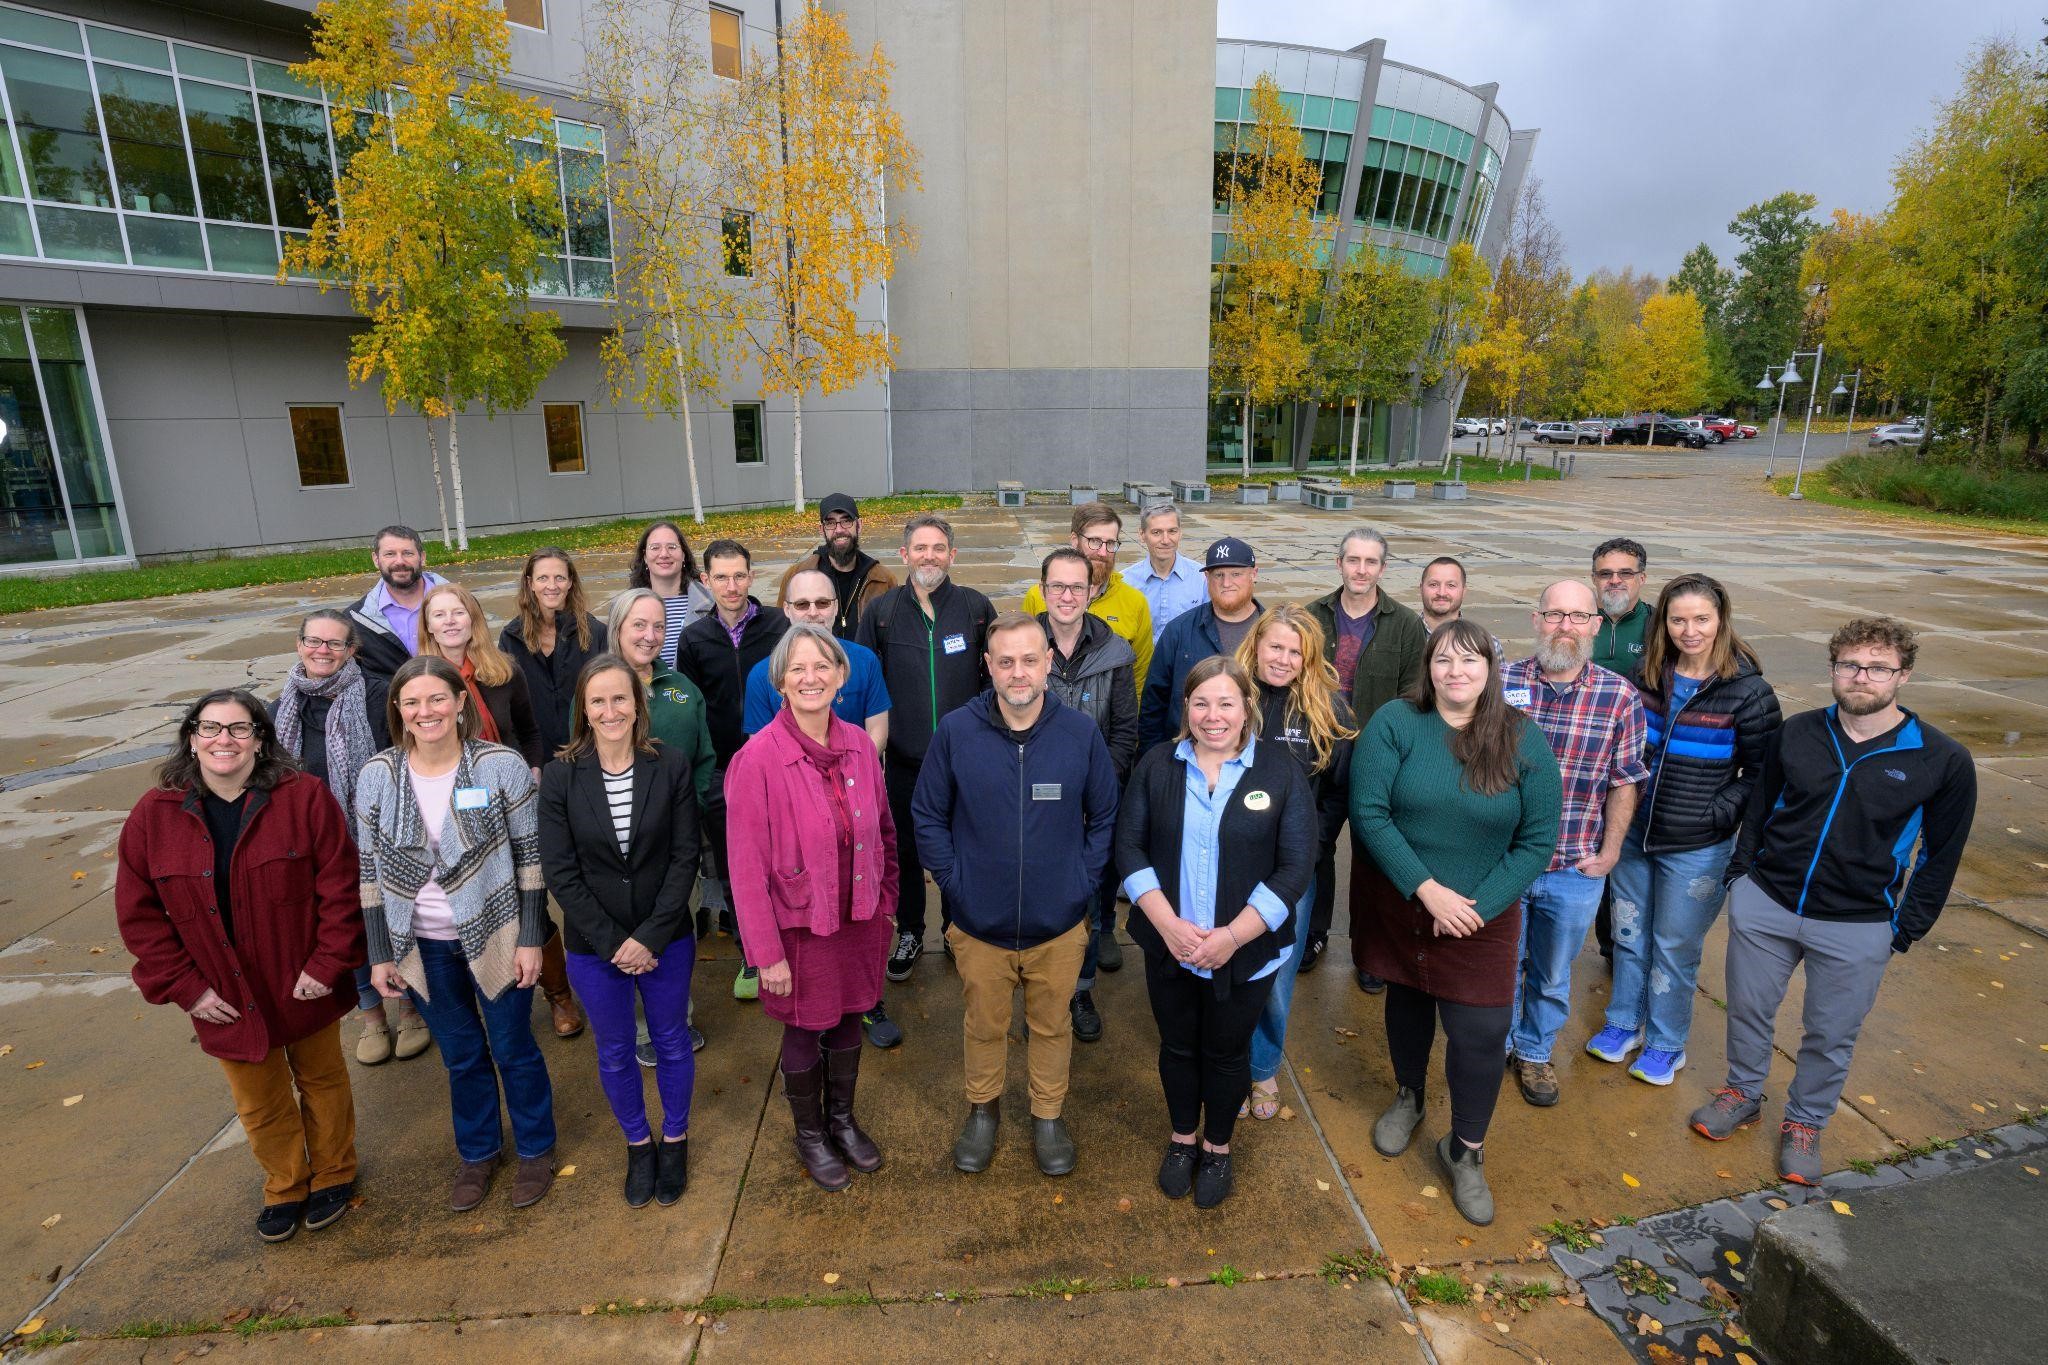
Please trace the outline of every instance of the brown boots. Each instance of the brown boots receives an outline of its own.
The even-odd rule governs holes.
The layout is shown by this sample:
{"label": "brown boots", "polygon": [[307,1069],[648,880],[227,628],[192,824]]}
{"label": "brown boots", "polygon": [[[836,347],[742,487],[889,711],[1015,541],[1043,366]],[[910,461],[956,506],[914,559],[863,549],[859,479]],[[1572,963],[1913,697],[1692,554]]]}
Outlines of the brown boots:
{"label": "brown boots", "polygon": [[858,1125],[853,1113],[853,1105],[863,1047],[857,1044],[854,1048],[843,1050],[824,1049],[822,1053],[826,1067],[828,1083],[827,1114],[827,1133],[847,1163],[862,1174],[871,1174],[880,1169],[884,1161],[876,1145]]}
{"label": "brown boots", "polygon": [[572,1038],[580,1034],[585,1026],[584,1018],[574,999],[567,974],[562,935],[558,930],[543,946],[542,965],[539,983],[549,1004],[554,1033],[559,1038]]}
{"label": "brown boots", "polygon": [[[852,1183],[848,1165],[863,1173],[874,1173],[882,1164],[882,1154],[854,1120],[853,1109],[861,1048],[824,1051],[821,1063],[803,1072],[782,1074],[794,1121],[796,1151],[812,1178],[824,1189],[838,1191]],[[828,1068],[830,1078],[828,1099],[826,1091]]]}

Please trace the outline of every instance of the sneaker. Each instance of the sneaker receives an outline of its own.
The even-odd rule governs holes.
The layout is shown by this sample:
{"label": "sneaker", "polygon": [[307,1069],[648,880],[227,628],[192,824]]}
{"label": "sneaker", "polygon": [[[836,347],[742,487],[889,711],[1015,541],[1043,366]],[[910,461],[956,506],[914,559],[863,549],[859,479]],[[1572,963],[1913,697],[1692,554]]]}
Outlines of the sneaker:
{"label": "sneaker", "polygon": [[1113,931],[1098,934],[1098,966],[1100,971],[1110,973],[1119,972],[1123,964],[1123,954],[1121,946]]}
{"label": "sneaker", "polygon": [[1327,937],[1323,935],[1311,935],[1304,946],[1302,960],[1298,968],[1298,973],[1311,972],[1327,948]]}
{"label": "sneaker", "polygon": [[904,1035],[900,1026],[890,1019],[883,1002],[878,1001],[872,1009],[862,1015],[862,1027],[868,1043],[876,1048],[885,1050],[897,1047],[902,1043]]}
{"label": "sneaker", "polygon": [[905,931],[897,935],[894,948],[886,964],[886,974],[889,980],[897,982],[908,981],[914,965],[924,950],[923,944],[911,932]]}
{"label": "sneaker", "polygon": [[1644,1049],[1636,1063],[1628,1070],[1630,1075],[1651,1085],[1664,1086],[1671,1084],[1677,1072],[1685,1067],[1688,1058],[1684,1051],[1670,1051],[1659,1049]]}
{"label": "sneaker", "polygon": [[283,1204],[265,1206],[260,1210],[256,1223],[259,1236],[265,1242],[274,1243],[286,1241],[296,1234],[305,1205],[302,1200]]}
{"label": "sneaker", "polygon": [[353,1182],[312,1191],[305,1208],[304,1225],[310,1231],[319,1231],[337,1222],[349,1211],[354,1195]]}
{"label": "sneaker", "polygon": [[1756,1125],[1760,1117],[1762,1097],[1752,1098],[1731,1087],[1724,1087],[1715,1091],[1711,1101],[1695,1110],[1689,1120],[1690,1126],[1703,1137],[1713,1141],[1725,1141],[1741,1129]]}
{"label": "sneaker", "polygon": [[1644,1041],[1645,1034],[1641,1029],[1629,1030],[1610,1025],[1605,1027],[1587,1043],[1586,1051],[1597,1058],[1610,1063],[1618,1064],[1626,1062],[1630,1053],[1641,1047]]}
{"label": "sneaker", "polygon": [[1074,1037],[1080,1041],[1090,1043],[1101,1040],[1103,1030],[1103,1021],[1093,1001],[1091,990],[1080,990],[1075,993],[1069,1003]]}
{"label": "sneaker", "polygon": [[1188,1195],[1192,1187],[1199,1154],[1198,1143],[1181,1143],[1170,1140],[1159,1170],[1157,1180],[1160,1190],[1170,1199],[1179,1199]]}
{"label": "sneaker", "polygon": [[651,1041],[637,1043],[635,1049],[635,1057],[640,1067],[648,1069],[654,1069],[658,1062]]}
{"label": "sneaker", "polygon": [[[688,1029],[692,1053],[700,1052],[704,1049],[706,1042],[705,1035],[695,1025],[689,1025]],[[645,1066],[652,1066],[650,1047],[645,1054],[649,1060],[643,1060],[641,1064]]]}
{"label": "sneaker", "polygon": [[1355,974],[1356,983],[1360,991],[1372,995],[1378,995],[1384,991],[1386,984],[1383,979],[1360,969]]}
{"label": "sneaker", "polygon": [[1819,1150],[1820,1130],[1812,1126],[1788,1120],[1782,1122],[1778,1164],[1783,1180],[1810,1187],[1819,1185],[1823,1174]]}
{"label": "sneaker", "polygon": [[1559,1100],[1559,1088],[1554,1065],[1548,1062],[1532,1062],[1511,1056],[1510,1063],[1515,1072],[1518,1086],[1525,1101],[1534,1107],[1553,1107]]}
{"label": "sneaker", "polygon": [[1218,1206],[1230,1195],[1233,1183],[1232,1154],[1203,1150],[1200,1155],[1193,1182],[1194,1203],[1197,1208],[1208,1209]]}
{"label": "sneaker", "polygon": [[750,965],[744,965],[734,981],[733,991],[734,999],[742,1001],[758,1000],[759,991],[758,969]]}

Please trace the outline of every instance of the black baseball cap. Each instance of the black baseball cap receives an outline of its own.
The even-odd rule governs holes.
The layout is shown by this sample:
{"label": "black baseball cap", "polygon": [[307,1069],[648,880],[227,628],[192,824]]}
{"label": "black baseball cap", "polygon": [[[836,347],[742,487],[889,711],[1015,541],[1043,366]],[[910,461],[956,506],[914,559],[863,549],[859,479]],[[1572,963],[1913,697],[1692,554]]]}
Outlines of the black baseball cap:
{"label": "black baseball cap", "polygon": [[825,496],[818,502],[818,511],[821,522],[828,517],[838,513],[851,519],[858,520],[859,516],[857,504],[853,498],[843,493],[834,493]]}
{"label": "black baseball cap", "polygon": [[1203,566],[1203,572],[1221,568],[1244,568],[1255,567],[1256,559],[1252,546],[1235,537],[1224,537],[1212,543],[1207,549]]}

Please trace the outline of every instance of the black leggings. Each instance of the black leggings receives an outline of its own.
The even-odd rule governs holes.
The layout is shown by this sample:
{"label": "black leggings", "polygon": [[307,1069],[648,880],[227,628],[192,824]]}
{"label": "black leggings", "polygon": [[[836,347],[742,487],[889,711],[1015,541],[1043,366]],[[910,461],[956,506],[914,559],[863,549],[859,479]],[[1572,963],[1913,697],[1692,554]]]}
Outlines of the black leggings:
{"label": "black leggings", "polygon": [[818,1066],[822,1060],[821,1048],[843,1051],[861,1046],[861,1016],[858,1012],[844,1015],[833,1027],[822,1031],[810,1030],[791,1024],[785,1024],[781,1050],[780,1067],[785,1073],[800,1074]]}
{"label": "black leggings", "polygon": [[1174,1133],[1200,1132],[1213,1147],[1229,1144],[1238,1112],[1250,1089],[1250,1040],[1272,989],[1272,976],[1233,986],[1227,999],[1217,999],[1214,982],[1183,969],[1169,957],[1146,953],[1148,995],[1160,1035],[1159,1069]]}
{"label": "black leggings", "polygon": [[1504,1078],[1505,1045],[1511,1022],[1512,1006],[1484,1007],[1450,1002],[1396,982],[1389,982],[1385,998],[1386,1031],[1397,1083],[1423,1095],[1439,1014],[1446,1039],[1445,1068],[1452,1108],[1452,1131],[1458,1138],[1475,1145],[1483,1142]]}

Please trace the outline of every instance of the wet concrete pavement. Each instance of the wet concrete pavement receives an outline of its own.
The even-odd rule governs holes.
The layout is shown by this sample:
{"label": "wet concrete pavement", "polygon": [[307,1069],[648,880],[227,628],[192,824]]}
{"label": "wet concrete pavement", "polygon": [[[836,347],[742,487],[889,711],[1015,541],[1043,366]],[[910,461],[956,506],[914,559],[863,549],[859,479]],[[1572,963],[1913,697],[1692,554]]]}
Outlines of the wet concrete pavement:
{"label": "wet concrete pavement", "polygon": [[[1043,1358],[1120,1348],[1149,1355],[1223,1349],[1258,1359],[1342,1350],[1369,1360],[1624,1359],[1628,1351],[1594,1315],[1570,1304],[1433,1306],[1372,1279],[1317,1278],[1328,1257],[1376,1248],[1401,1267],[1447,1267],[1462,1281],[1561,1279],[1542,1257],[1544,1223],[1636,1217],[1758,1189],[1775,1178],[1768,1127],[1714,1148],[1689,1135],[1682,1118],[1719,1076],[1721,930],[1710,940],[1689,1070],[1667,1091],[1642,1085],[1579,1051],[1605,1003],[1606,978],[1589,949],[1559,1054],[1564,1103],[1542,1112],[1503,1095],[1487,1163],[1501,1213],[1486,1230],[1458,1219],[1424,1141],[1395,1162],[1371,1151],[1367,1130],[1391,1090],[1378,1004],[1352,987],[1344,941],[1297,992],[1280,1120],[1240,1125],[1237,1196],[1209,1215],[1162,1200],[1151,1184],[1164,1123],[1141,971],[1103,977],[1104,1042],[1077,1048],[1069,1116],[1082,1156],[1072,1178],[1046,1182],[1031,1167],[1020,1050],[996,1163],[973,1179],[946,1164],[961,1109],[958,984],[937,951],[889,999],[910,1041],[864,1059],[862,1115],[890,1158],[882,1173],[835,1197],[808,1187],[789,1145],[787,1109],[771,1087],[778,1030],[731,995],[732,943],[711,939],[698,968],[698,1021],[712,1041],[698,1061],[690,1192],[676,1209],[628,1212],[617,1197],[621,1158],[586,1039],[543,1042],[555,1082],[565,1176],[542,1206],[513,1212],[502,1187],[473,1215],[446,1213],[446,1091],[436,1058],[355,1068],[365,1202],[337,1229],[266,1249],[250,1233],[259,1185],[219,1073],[174,1011],[145,1006],[130,986],[112,912],[112,844],[184,699],[232,682],[275,693],[300,613],[361,592],[363,582],[327,581],[0,620],[0,997],[0,1320],[78,1329],[71,1357],[172,1360],[180,1350],[435,1360],[550,1356],[627,1361],[816,1352]],[[1478,487],[1468,503],[1367,504],[1352,515],[1221,506],[1187,512],[1189,546],[1229,529],[1258,547],[1265,602],[1326,592],[1336,537],[1355,520],[1382,527],[1393,541],[1388,586],[1412,601],[1422,562],[1452,552],[1471,566],[1470,614],[1522,648],[1527,604],[1549,580],[1584,574],[1590,545],[1618,533],[1646,542],[1652,583],[1683,567],[1722,577],[1789,710],[1825,699],[1824,639],[1849,614],[1888,610],[1924,631],[1909,703],[1976,752],[1982,788],[1977,826],[1952,903],[1930,939],[1892,967],[1825,1146],[1829,1169],[2008,1121],[2048,1091],[2048,542],[1866,517],[1763,493],[1760,453],[1584,455],[1566,483]],[[961,511],[959,578],[1011,602],[1065,530],[1066,508]],[[312,1325],[276,1332],[103,1340],[140,1324],[235,1327],[238,1313]],[[495,621],[510,608],[514,563],[465,572]],[[624,580],[613,555],[584,564],[600,595]],[[809,547],[756,545],[764,577]],[[1448,1119],[1438,1086],[1421,1134],[1433,1139]],[[1781,1015],[1780,1044],[1797,1037],[1797,987]],[[1781,1097],[1791,1062],[1781,1054],[1768,1092]]]}

